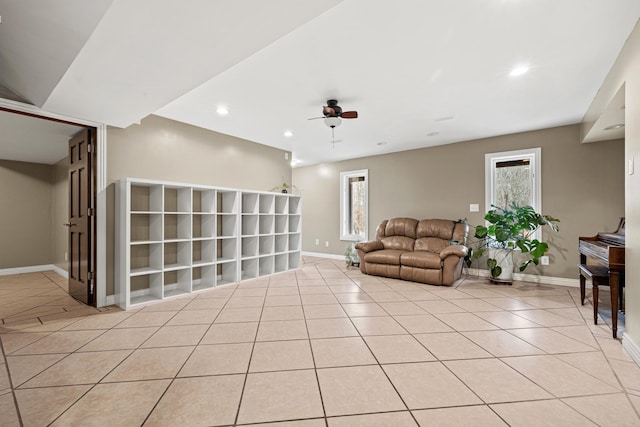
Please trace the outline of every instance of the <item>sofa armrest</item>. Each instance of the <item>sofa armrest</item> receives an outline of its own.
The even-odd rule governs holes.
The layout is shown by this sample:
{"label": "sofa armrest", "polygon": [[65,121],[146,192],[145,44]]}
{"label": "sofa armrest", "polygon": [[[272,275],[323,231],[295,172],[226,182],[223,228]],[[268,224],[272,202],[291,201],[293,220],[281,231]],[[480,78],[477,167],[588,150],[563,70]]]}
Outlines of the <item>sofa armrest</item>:
{"label": "sofa armrest", "polygon": [[376,250],[380,250],[384,249],[383,243],[380,241],[375,240],[377,241],[362,242],[356,243],[355,248],[362,251],[366,253]]}
{"label": "sofa armrest", "polygon": [[443,260],[448,257],[452,255],[462,258],[466,256],[468,252],[468,248],[463,245],[450,245],[442,250],[440,253],[440,258]]}

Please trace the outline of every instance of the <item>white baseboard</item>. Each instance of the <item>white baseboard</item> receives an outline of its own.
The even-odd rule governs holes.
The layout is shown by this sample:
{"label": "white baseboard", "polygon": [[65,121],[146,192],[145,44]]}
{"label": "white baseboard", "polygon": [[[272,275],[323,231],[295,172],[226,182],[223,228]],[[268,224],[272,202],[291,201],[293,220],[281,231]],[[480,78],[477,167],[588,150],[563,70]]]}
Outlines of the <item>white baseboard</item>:
{"label": "white baseboard", "polygon": [[340,260],[344,261],[345,257],[344,255],[329,254],[325,253],[308,252],[302,251],[301,254],[303,256],[316,257],[323,258]]}
{"label": "white baseboard", "polygon": [[0,269],[0,276],[20,274],[49,271],[54,271],[58,274],[68,279],[68,272],[55,265],[49,264],[47,265],[41,265],[29,266],[10,268]]}
{"label": "white baseboard", "polygon": [[[514,273],[512,278],[517,281],[523,281],[533,283],[537,283],[561,286],[575,287],[579,287],[579,279],[563,278],[559,277],[532,275],[528,274]],[[465,270],[471,276],[489,277],[489,270],[470,268]]]}
{"label": "white baseboard", "polygon": [[629,354],[636,364],[640,366],[640,347],[631,339],[627,333],[623,333],[622,342],[623,347]]}

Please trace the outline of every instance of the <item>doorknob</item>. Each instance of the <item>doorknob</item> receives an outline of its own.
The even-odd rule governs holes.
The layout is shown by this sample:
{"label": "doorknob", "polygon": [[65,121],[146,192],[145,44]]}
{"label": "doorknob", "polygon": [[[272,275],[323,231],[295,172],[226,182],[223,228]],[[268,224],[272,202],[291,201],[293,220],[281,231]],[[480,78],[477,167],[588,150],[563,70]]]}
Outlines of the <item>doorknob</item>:
{"label": "doorknob", "polygon": [[69,223],[65,223],[62,225],[69,227],[73,226],[75,224]]}

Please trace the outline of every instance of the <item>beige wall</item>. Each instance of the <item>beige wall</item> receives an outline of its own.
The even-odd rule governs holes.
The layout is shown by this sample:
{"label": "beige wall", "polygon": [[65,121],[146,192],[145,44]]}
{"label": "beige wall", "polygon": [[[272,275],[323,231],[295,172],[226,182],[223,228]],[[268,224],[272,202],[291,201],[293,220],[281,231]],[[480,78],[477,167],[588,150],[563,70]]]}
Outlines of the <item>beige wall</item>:
{"label": "beige wall", "polygon": [[65,258],[65,255],[68,251],[68,243],[69,239],[68,232],[68,228],[62,224],[69,222],[68,211],[69,200],[68,177],[68,156],[52,166],[52,180],[51,178],[52,204],[51,231],[52,235],[52,258],[51,263],[66,271],[68,270],[68,262]]}
{"label": "beige wall", "polygon": [[[594,234],[598,231],[615,229],[620,217],[624,215],[624,177],[623,172],[624,142],[620,140],[588,144],[580,144],[580,126],[574,125],[479,140],[339,162],[293,169],[293,182],[301,191],[303,198],[303,251],[343,254],[347,242],[339,241],[339,176],[342,171],[369,169],[369,237],[374,238],[376,227],[383,219],[402,216],[426,218],[468,219],[470,224],[482,224],[483,214],[469,212],[469,203],[478,203],[483,211],[485,198],[484,175],[484,154],[536,147],[542,147],[542,200],[543,212],[561,219],[560,233],[544,235],[552,247],[550,251],[551,265],[526,271],[556,277],[577,278],[578,236]],[[315,245],[315,239],[320,239],[321,245]],[[324,241],[329,241],[329,248],[325,248]]]}
{"label": "beige wall", "polygon": [[125,129],[108,128],[108,161],[107,182],[111,183],[127,177],[260,190],[268,190],[282,183],[283,178],[289,182],[291,178],[290,160],[286,160],[284,151],[153,115],[142,120],[141,125],[133,125]]}
{"label": "beige wall", "polygon": [[51,264],[52,238],[51,228],[52,200],[51,181],[52,167],[48,165],[14,161],[0,160],[0,231],[2,242],[0,246],[0,268],[9,268]]}
{"label": "beige wall", "polygon": [[[607,106],[612,98],[622,85],[625,84],[625,162],[622,168],[625,178],[626,248],[626,316],[624,340],[629,339],[635,346],[636,350],[640,350],[640,281],[640,206],[640,139],[640,20],[628,39],[619,56],[593,101],[584,119],[583,134],[587,132]],[[627,173],[628,161],[633,161],[635,170],[632,176]]]}
{"label": "beige wall", "polygon": [[257,190],[267,190],[279,185],[285,180],[291,182],[290,160],[285,159],[285,151],[167,119],[152,115],[142,120],[140,125],[133,125],[125,129],[109,128],[107,132],[108,146],[107,182],[110,184],[107,190],[107,240],[107,295],[113,294],[114,285],[113,266],[114,254],[116,250],[114,243],[114,205],[115,195],[113,183],[126,177]]}

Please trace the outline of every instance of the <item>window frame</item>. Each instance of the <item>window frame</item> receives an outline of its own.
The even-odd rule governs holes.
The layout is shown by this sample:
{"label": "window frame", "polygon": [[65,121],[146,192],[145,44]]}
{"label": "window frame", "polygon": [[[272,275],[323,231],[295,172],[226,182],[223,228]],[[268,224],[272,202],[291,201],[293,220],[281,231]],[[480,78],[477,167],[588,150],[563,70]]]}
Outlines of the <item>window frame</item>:
{"label": "window frame", "polygon": [[[495,200],[495,172],[497,163],[506,161],[523,160],[529,160],[533,174],[532,181],[532,206],[536,212],[542,212],[542,195],[541,172],[541,147],[527,149],[490,153],[485,153],[485,213],[492,209],[492,205]],[[541,239],[540,229],[531,237]]]}
{"label": "window frame", "polygon": [[[369,186],[368,169],[362,169],[360,170],[341,172],[340,175],[340,240],[353,241],[368,241],[369,216],[368,206]],[[364,230],[364,238],[360,235],[356,235],[349,233],[349,220],[350,216],[348,211],[350,191],[349,182],[350,178],[358,178],[360,177],[364,177],[364,190],[365,194],[364,199],[365,221]]]}

